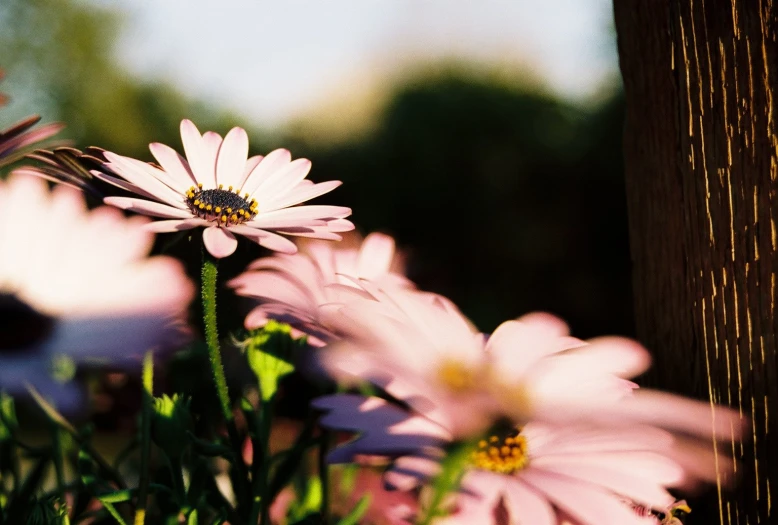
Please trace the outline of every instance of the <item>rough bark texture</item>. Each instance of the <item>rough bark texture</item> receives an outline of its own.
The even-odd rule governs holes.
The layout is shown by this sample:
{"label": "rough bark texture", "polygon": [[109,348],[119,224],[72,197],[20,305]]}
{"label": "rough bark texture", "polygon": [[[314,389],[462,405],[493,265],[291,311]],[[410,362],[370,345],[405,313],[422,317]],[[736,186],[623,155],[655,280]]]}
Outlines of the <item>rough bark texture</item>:
{"label": "rough bark texture", "polygon": [[638,334],[655,353],[655,373],[648,381],[661,387],[735,407],[752,420],[751,443],[729,445],[739,459],[738,472],[741,479],[736,491],[718,490],[707,508],[694,509],[693,524],[778,524],[778,362],[776,302],[776,216],[778,212],[778,141],[773,103],[778,94],[778,7],[769,0],[615,0],[615,16],[627,107],[625,157]]}

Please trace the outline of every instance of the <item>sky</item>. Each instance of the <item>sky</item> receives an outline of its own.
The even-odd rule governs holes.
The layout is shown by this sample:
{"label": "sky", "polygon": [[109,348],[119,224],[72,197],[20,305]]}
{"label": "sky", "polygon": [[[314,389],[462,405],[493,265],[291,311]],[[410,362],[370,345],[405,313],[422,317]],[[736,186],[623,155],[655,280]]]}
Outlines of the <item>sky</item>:
{"label": "sky", "polygon": [[363,79],[383,75],[416,60],[458,57],[490,62],[514,62],[528,65],[534,74],[544,78],[552,90],[574,98],[592,97],[615,76],[617,66],[612,29],[612,9],[609,0],[275,0],[87,0],[120,9],[127,17],[119,42],[119,59],[132,71],[144,77],[169,80],[187,94],[226,105],[268,125],[281,124],[340,90],[355,89]]}

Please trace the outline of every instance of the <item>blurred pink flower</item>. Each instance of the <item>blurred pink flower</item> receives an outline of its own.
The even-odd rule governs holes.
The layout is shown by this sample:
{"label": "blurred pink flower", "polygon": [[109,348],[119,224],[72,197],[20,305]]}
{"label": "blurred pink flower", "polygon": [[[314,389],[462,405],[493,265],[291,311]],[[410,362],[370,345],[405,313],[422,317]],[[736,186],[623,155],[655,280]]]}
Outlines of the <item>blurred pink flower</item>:
{"label": "blurred pink flower", "polygon": [[[673,444],[672,434],[656,428],[637,425],[604,427],[585,424],[558,425],[531,421],[518,430],[501,432],[480,441],[470,456],[452,514],[436,523],[455,524],[499,524],[495,516],[500,506],[508,513],[510,523],[521,525],[556,525],[565,515],[578,525],[645,525],[647,521],[632,509],[631,501],[664,512],[675,500],[666,489],[682,483],[686,474],[681,466],[667,455]],[[333,395],[314,400],[314,407],[327,411],[321,418],[322,426],[356,433],[358,437],[336,448],[328,457],[332,463],[357,462],[363,457],[381,456],[395,460],[384,477],[388,484],[400,490],[411,490],[439,473],[443,449],[450,441],[451,432],[437,423],[380,399],[351,395]]]}
{"label": "blurred pink flower", "polygon": [[631,340],[613,337],[595,339],[588,343],[569,337],[565,323],[549,314],[533,314],[501,324],[488,339],[476,330],[451,302],[440,296],[380,287],[363,281],[364,292],[342,293],[340,306],[332,306],[327,321],[347,336],[316,357],[331,375],[345,383],[369,381],[410,405],[421,414],[445,426],[459,436],[483,430],[502,415],[509,415],[515,422],[541,418],[550,421],[567,421],[584,419],[631,394],[636,385],[624,379],[643,372],[649,366],[650,356],[641,346]]}
{"label": "blurred pink flower", "polygon": [[186,159],[168,146],[153,142],[149,148],[161,167],[109,152],[105,152],[106,166],[120,178],[93,170],[95,176],[120,188],[138,194],[141,198],[121,197],[107,197],[104,202],[123,209],[165,219],[147,225],[148,230],[159,232],[171,232],[204,227],[203,240],[208,251],[216,258],[228,257],[237,248],[237,233],[267,248],[284,253],[296,253],[296,246],[280,234],[335,240],[341,239],[337,233],[352,230],[354,225],[344,218],[351,214],[350,208],[324,205],[296,206],[331,191],[341,184],[338,180],[316,184],[306,179],[311,167],[308,159],[291,160],[290,152],[281,148],[264,156],[248,157],[248,138],[244,129],[235,126],[223,140],[217,133],[209,131],[202,135],[190,120],[182,120],[181,133]]}
{"label": "blurred pink flower", "polygon": [[183,340],[188,304],[195,291],[179,262],[169,257],[147,257],[153,242],[153,234],[144,230],[145,218],[125,219],[119,211],[108,207],[87,211],[82,194],[63,185],[50,192],[43,180],[24,175],[13,175],[5,182],[0,182],[0,207],[13,219],[0,223],[0,325],[3,336],[0,342],[0,388],[18,392],[29,382],[63,403],[73,392],[55,381],[48,381],[48,369],[57,356],[64,355],[75,361],[122,363],[133,362],[147,350],[171,346]]}
{"label": "blurred pink flower", "polygon": [[[535,313],[501,324],[488,339],[477,331],[449,300],[437,295],[380,286],[368,281],[360,281],[361,289],[330,285],[341,292],[339,302],[328,309],[327,322],[346,337],[314,356],[328,373],[347,385],[368,381],[408,404],[420,414],[445,426],[459,437],[483,430],[501,416],[519,423],[539,420],[551,423],[592,422],[606,425],[630,422],[665,428],[688,438],[688,458],[678,458],[690,468],[709,468],[709,464],[695,458],[709,456],[711,440],[734,441],[741,439],[746,421],[734,410],[662,392],[640,389],[629,380],[647,371],[651,361],[647,350],[634,340],[618,337],[599,337],[585,342],[569,336],[566,323],[547,313]],[[724,472],[699,471],[699,478],[707,479]],[[699,436],[708,442],[700,448]]]}
{"label": "blurred pink flower", "polygon": [[294,255],[278,255],[259,259],[252,263],[245,272],[228,283],[240,295],[256,299],[260,304],[249,313],[245,320],[246,329],[254,329],[265,325],[270,318],[288,323],[296,330],[295,335],[307,334],[309,343],[319,347],[337,335],[327,324],[320,313],[321,306],[337,301],[339,293],[327,286],[336,283],[348,286],[356,286],[353,280],[367,279],[390,286],[395,285],[412,288],[413,284],[402,275],[404,264],[396,252],[394,238],[380,233],[371,233],[362,242],[356,234],[348,236],[338,244],[314,240],[301,243],[301,252]]}

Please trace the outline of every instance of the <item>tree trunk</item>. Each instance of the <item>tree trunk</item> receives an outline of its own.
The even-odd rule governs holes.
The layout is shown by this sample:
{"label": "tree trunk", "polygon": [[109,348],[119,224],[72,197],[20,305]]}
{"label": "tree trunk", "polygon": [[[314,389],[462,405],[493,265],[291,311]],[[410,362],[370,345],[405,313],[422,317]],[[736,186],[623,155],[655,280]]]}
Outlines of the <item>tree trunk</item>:
{"label": "tree trunk", "polygon": [[652,385],[735,407],[752,420],[751,442],[730,446],[737,458],[740,481],[734,492],[718,489],[707,507],[694,509],[690,523],[778,524],[778,480],[778,362],[776,300],[776,216],[778,212],[778,140],[772,102],[778,95],[778,7],[770,0],[615,0],[615,17],[627,108],[625,156],[638,337],[655,353]]}

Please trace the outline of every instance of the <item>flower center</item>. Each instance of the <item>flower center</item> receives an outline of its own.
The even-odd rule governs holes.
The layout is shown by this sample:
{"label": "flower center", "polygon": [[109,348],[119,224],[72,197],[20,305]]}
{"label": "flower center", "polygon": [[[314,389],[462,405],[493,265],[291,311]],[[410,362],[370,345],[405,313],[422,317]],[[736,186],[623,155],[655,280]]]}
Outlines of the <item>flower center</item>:
{"label": "flower center", "polygon": [[508,435],[502,438],[496,435],[480,441],[476,450],[472,452],[470,460],[473,466],[480,469],[502,474],[512,474],[525,468],[529,462],[526,439],[520,435],[519,430],[515,430]]}
{"label": "flower center", "polygon": [[223,224],[240,224],[253,218],[256,214],[258,204],[253,198],[249,200],[249,193],[241,196],[238,189],[234,191],[232,186],[225,190],[221,184],[217,189],[203,190],[201,184],[197,187],[191,186],[186,194],[186,202],[192,212],[197,216],[207,220],[219,222]]}
{"label": "flower center", "polygon": [[55,323],[55,319],[37,311],[14,295],[0,292],[0,335],[0,353],[12,353],[27,350],[32,346],[45,340],[53,330]]}
{"label": "flower center", "polygon": [[458,361],[452,360],[445,360],[438,368],[438,378],[443,385],[453,392],[460,394],[473,390],[479,382],[477,380],[481,374]]}

